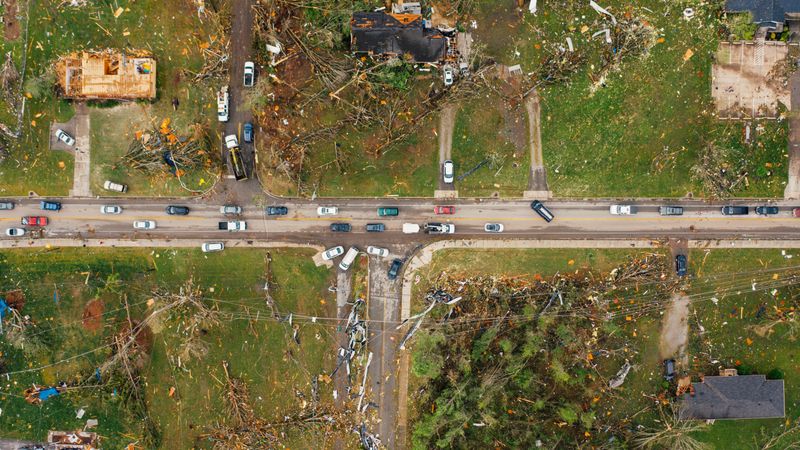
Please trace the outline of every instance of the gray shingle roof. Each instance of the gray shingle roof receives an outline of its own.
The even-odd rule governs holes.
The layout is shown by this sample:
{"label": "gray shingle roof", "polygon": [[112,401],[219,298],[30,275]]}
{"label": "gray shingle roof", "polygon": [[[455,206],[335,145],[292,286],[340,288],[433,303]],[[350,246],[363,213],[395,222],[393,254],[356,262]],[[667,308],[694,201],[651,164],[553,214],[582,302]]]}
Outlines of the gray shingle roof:
{"label": "gray shingle roof", "polygon": [[753,22],[757,23],[773,21],[781,23],[785,21],[785,13],[795,13],[800,12],[800,0],[726,0],[725,12],[744,12],[749,11],[753,16]]}
{"label": "gray shingle roof", "polygon": [[693,383],[695,395],[687,393],[682,396],[680,417],[684,419],[734,419],[757,418],[779,418],[785,416],[784,380],[766,380],[765,375],[741,375],[732,377],[714,376],[706,376],[703,382]]}
{"label": "gray shingle roof", "polygon": [[[438,62],[444,58],[446,50],[447,40],[440,31],[433,29],[424,29],[421,17],[417,16],[416,20],[404,24],[391,15],[383,12],[355,12],[351,21],[351,45],[353,51],[362,53],[400,55],[410,55],[412,60],[416,62]],[[408,17],[411,15],[400,15]]]}

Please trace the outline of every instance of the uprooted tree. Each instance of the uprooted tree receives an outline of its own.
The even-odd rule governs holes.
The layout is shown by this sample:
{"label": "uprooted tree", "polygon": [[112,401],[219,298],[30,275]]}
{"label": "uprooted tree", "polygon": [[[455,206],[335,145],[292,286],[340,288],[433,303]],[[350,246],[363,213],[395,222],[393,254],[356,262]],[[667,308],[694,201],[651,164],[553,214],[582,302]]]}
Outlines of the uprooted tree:
{"label": "uprooted tree", "polygon": [[164,119],[161,124],[146,131],[137,131],[125,155],[121,157],[121,162],[131,168],[150,174],[162,172],[168,170],[180,176],[191,170],[203,168],[210,169],[216,164],[214,156],[214,152],[210,151],[211,145],[207,127],[201,124],[195,124],[190,127],[190,133],[186,136],[179,135],[171,125],[169,119]]}

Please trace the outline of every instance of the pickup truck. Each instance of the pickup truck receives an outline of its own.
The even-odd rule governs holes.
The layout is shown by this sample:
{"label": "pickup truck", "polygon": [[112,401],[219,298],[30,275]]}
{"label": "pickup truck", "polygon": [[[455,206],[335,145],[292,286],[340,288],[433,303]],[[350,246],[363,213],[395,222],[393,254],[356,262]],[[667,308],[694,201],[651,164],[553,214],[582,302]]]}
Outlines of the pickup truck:
{"label": "pickup truck", "polygon": [[222,222],[219,222],[218,225],[219,230],[234,231],[243,231],[247,229],[245,221],[226,221]]}

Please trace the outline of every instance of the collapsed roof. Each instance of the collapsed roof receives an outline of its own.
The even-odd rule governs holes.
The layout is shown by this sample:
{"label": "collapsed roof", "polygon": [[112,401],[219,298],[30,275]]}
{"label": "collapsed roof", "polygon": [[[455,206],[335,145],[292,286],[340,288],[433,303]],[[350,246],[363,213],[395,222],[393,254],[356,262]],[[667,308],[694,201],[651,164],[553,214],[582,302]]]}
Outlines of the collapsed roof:
{"label": "collapsed roof", "polygon": [[389,14],[382,12],[355,12],[351,21],[351,47],[355,53],[365,53],[376,55],[407,57],[413,62],[439,62],[445,58],[447,47],[447,38],[438,30],[425,27],[422,16],[415,14]]}
{"label": "collapsed roof", "polygon": [[101,51],[84,51],[60,57],[56,64],[58,82],[65,98],[80,99],[110,99],[127,100],[144,98],[153,100],[156,96],[156,62],[149,52],[143,51],[119,51],[110,49]]}

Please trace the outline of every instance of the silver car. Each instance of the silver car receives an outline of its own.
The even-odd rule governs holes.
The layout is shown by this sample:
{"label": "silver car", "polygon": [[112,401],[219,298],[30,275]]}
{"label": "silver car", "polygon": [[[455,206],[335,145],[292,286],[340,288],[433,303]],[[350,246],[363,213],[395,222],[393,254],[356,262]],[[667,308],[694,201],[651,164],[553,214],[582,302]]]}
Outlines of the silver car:
{"label": "silver car", "polygon": [[224,250],[224,243],[220,242],[206,242],[201,245],[201,250],[206,253],[211,252],[218,252]]}
{"label": "silver car", "polygon": [[58,129],[55,134],[56,138],[68,145],[69,146],[74,146],[75,144],[75,139],[68,134],[64,131],[60,129]]}
{"label": "silver car", "polygon": [[26,231],[22,228],[7,228],[5,232],[6,236],[13,237],[19,237],[24,236],[25,232]]}
{"label": "silver car", "polygon": [[332,259],[343,254],[345,249],[341,246],[337,246],[332,248],[325,250],[322,255],[322,259],[327,261]]}
{"label": "silver car", "polygon": [[454,165],[452,160],[446,160],[443,164],[443,179],[444,183],[450,184],[454,182]]}
{"label": "silver car", "polygon": [[101,206],[100,211],[103,214],[110,214],[114,215],[121,214],[122,212],[122,207],[117,205],[105,205]]}
{"label": "silver car", "polygon": [[0,202],[0,210],[13,210],[15,206],[13,202]]}
{"label": "silver car", "polygon": [[134,229],[149,230],[155,229],[156,227],[156,222],[152,220],[138,220],[133,222],[133,225]]}
{"label": "silver car", "polygon": [[368,246],[367,248],[367,252],[368,254],[380,257],[385,257],[389,255],[389,250],[385,248],[378,247],[372,246]]}

